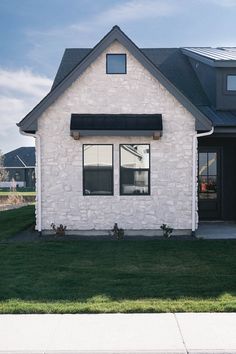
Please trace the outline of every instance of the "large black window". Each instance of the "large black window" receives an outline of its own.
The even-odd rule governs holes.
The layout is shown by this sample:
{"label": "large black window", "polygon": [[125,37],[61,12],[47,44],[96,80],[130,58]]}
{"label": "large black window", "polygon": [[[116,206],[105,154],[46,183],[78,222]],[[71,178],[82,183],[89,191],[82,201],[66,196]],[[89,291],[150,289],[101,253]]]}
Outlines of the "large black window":
{"label": "large black window", "polygon": [[150,195],[150,145],[146,144],[145,145],[135,144],[126,144],[120,146],[120,195]]}
{"label": "large black window", "polygon": [[106,57],[106,73],[109,74],[126,74],[127,70],[126,69],[126,54],[107,54]]}
{"label": "large black window", "polygon": [[113,145],[83,145],[83,195],[113,195]]}

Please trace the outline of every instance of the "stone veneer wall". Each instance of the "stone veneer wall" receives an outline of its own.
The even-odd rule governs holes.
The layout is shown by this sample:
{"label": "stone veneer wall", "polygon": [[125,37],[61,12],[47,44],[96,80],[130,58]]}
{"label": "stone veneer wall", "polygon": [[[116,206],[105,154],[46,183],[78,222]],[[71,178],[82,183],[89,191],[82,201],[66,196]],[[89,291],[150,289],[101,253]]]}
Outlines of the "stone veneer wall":
{"label": "stone veneer wall", "polygon": [[[116,41],[115,41],[43,114],[39,120],[39,133],[41,137],[42,181],[42,230],[48,230],[52,222],[57,225],[61,223],[71,230],[98,230],[111,229],[116,221],[123,228],[132,230],[139,229],[158,229],[162,223],[166,223],[177,229],[191,229],[192,169],[192,139],[195,132],[195,119],[130,53]],[[160,140],[156,141],[148,137],[88,137],[75,141],[70,135],[70,113],[161,113],[163,117],[163,135]],[[119,196],[119,147],[120,143],[151,143],[151,196]],[[88,143],[109,143],[114,144],[114,196],[83,196],[82,189],[82,145]],[[109,75],[105,74],[106,66],[106,53],[127,53],[127,75]]]}

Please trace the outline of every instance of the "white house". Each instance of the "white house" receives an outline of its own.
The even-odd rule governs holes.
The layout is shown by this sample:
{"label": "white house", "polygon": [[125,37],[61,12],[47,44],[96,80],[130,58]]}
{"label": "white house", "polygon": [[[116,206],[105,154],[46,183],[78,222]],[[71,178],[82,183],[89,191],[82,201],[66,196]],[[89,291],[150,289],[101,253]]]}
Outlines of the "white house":
{"label": "white house", "polygon": [[104,234],[113,228],[114,222],[124,229],[127,235],[160,235],[160,225],[166,224],[174,228],[174,234],[191,234],[198,227],[198,208],[200,219],[234,220],[236,216],[236,167],[234,154],[236,126],[236,52],[227,48],[218,49],[194,48],[140,49],[116,26],[92,49],[66,49],[51,91],[18,125],[22,133],[36,137],[37,192],[36,229],[47,233],[51,228],[50,223],[66,225],[68,232],[87,235]]}

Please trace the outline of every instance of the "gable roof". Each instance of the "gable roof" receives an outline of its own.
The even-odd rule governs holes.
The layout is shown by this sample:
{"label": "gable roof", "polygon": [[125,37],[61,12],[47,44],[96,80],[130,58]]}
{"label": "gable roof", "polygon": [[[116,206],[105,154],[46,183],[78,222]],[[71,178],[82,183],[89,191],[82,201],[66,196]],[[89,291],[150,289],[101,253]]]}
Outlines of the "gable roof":
{"label": "gable roof", "polygon": [[4,167],[12,167],[19,168],[19,167],[23,168],[30,167],[34,167],[35,165],[35,147],[21,147],[16,149],[5,154],[4,155],[4,159],[3,164],[4,162]]}
{"label": "gable roof", "polygon": [[17,124],[23,132],[35,132],[37,129],[37,121],[41,114],[65,91],[85,70],[111,43],[117,40],[152,74],[187,110],[191,112],[203,129],[207,130],[211,128],[211,121],[189,100],[187,96],[172,83],[148,57],[148,56],[135,45],[118,26],[114,26],[110,32],[91,50],[87,52],[83,58],[83,60],[81,55],[81,60],[60,82],[60,72],[56,75],[59,79],[54,84],[52,89],[44,99],[23,119]]}
{"label": "gable roof", "polygon": [[[181,92],[195,105],[209,105],[209,101],[200,84],[193,69],[186,56],[182,54],[181,49],[177,48],[142,48],[140,49],[143,53],[164,75],[177,89]],[[53,83],[52,89],[56,87],[84,58],[92,49],[69,48],[65,50],[63,57]]]}

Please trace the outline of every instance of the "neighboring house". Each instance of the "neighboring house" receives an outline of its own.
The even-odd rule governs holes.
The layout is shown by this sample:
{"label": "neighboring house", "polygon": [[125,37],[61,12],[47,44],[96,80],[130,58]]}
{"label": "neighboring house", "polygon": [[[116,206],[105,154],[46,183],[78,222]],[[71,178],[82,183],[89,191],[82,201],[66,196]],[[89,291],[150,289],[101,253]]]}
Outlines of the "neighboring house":
{"label": "neighboring house", "polygon": [[[0,182],[0,187],[12,187],[12,183],[18,187],[26,187],[31,189],[35,189],[35,147],[21,147],[9,152],[4,155],[4,167],[8,173],[6,181]],[[14,180],[16,182],[11,182]]]}
{"label": "neighboring house", "polygon": [[66,225],[68,230],[91,235],[96,231],[110,230],[116,222],[130,234],[157,235],[163,222],[173,227],[175,233],[187,234],[194,233],[200,220],[236,220],[236,53],[235,48],[139,48],[116,26],[92,49],[66,49],[50,93],[18,124],[20,131],[36,137],[37,181],[37,230],[49,231],[51,223]]}

